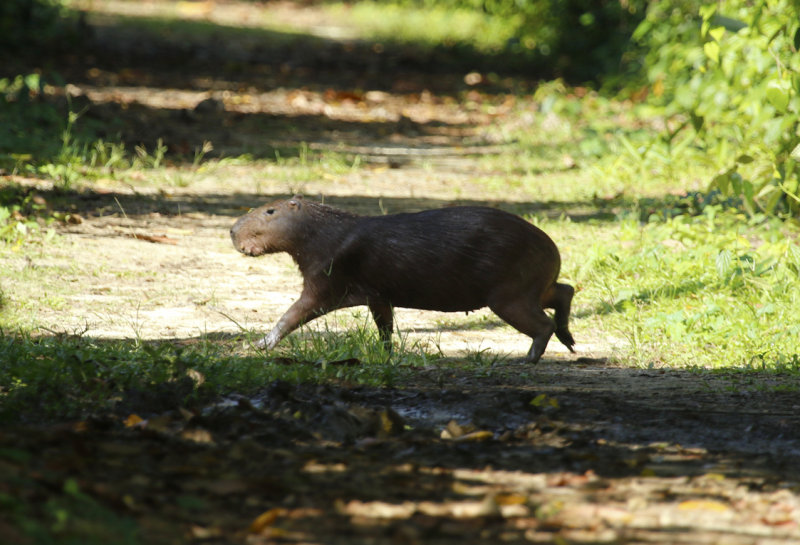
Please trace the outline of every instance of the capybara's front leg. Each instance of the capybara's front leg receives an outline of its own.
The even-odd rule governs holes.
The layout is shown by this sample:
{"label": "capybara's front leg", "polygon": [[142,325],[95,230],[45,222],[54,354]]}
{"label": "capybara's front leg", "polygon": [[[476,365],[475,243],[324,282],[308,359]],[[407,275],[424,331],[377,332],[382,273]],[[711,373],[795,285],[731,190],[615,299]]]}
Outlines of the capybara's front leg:
{"label": "capybara's front leg", "polygon": [[273,349],[284,337],[301,325],[329,311],[331,309],[323,309],[315,299],[303,295],[288,309],[278,321],[272,330],[260,340],[256,343],[256,347],[269,350]]}
{"label": "capybara's front leg", "polygon": [[391,337],[393,329],[393,310],[390,304],[382,301],[369,301],[368,305],[374,320],[378,328],[380,339],[386,349],[391,352]]}

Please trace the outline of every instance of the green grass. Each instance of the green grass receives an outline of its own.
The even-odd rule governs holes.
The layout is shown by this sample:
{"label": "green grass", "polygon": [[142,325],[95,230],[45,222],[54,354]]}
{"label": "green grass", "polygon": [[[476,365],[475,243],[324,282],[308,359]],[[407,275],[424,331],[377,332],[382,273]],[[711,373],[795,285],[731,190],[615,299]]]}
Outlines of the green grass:
{"label": "green grass", "polygon": [[[629,105],[590,94],[581,99],[569,96],[569,90],[556,82],[537,91],[538,114],[523,113],[526,123],[506,136],[514,142],[514,152],[484,159],[482,168],[495,174],[484,181],[490,193],[518,184],[550,207],[533,220],[553,236],[562,251],[564,279],[578,285],[574,315],[575,329],[587,328],[624,341],[614,349],[614,358],[621,363],[646,367],[744,368],[796,371],[800,363],[800,259],[798,222],[744,213],[741,202],[709,189],[713,179],[730,157],[709,156],[682,132],[666,140],[657,128],[662,122],[657,112],[644,106]],[[559,209],[576,220],[551,219]],[[569,168],[564,169],[564,157],[569,157]]]}
{"label": "green grass", "polygon": [[[65,480],[54,490],[56,483],[48,482],[36,471],[29,468],[33,463],[33,453],[20,449],[0,449],[0,475],[4,484],[3,489],[0,493],[0,512],[3,516],[5,537],[12,543],[66,544],[79,543],[89,545],[101,545],[111,543],[130,545],[139,544],[137,523],[131,518],[119,515],[82,490],[78,482],[70,478]],[[40,498],[47,497],[46,501],[24,501],[34,495]]]}
{"label": "green grass", "polygon": [[514,38],[521,21],[519,17],[504,18],[487,16],[473,10],[448,8],[430,6],[424,9],[406,5],[367,1],[350,4],[333,4],[327,9],[333,18],[358,29],[358,34],[364,38],[377,41],[411,44],[418,47],[440,47],[467,46],[481,53],[497,53],[505,49],[509,40]]}
{"label": "green grass", "polygon": [[637,213],[630,213],[612,222],[565,223],[545,222],[543,226],[562,242],[564,250],[564,277],[578,286],[574,319],[577,325],[594,324],[612,337],[626,340],[625,344],[613,352],[620,363],[645,367],[745,368],[797,371],[800,366],[800,252],[797,248],[797,230],[777,222],[748,220],[738,212],[722,212],[712,206],[701,216],[679,216],[665,220],[657,216],[642,224]]}
{"label": "green grass", "polygon": [[23,332],[0,331],[0,419],[16,421],[23,415],[45,418],[77,418],[91,411],[117,412],[135,410],[145,411],[152,410],[150,402],[138,407],[130,407],[129,396],[145,397],[159,407],[166,403],[175,408],[201,403],[231,393],[244,394],[253,393],[276,380],[293,382],[337,382],[390,386],[415,367],[439,363],[440,355],[416,346],[408,346],[402,336],[396,343],[391,357],[383,348],[372,327],[357,327],[343,332],[323,321],[321,328],[305,328],[291,336],[274,352],[267,354],[251,347],[260,334],[245,332],[237,339],[223,341],[210,337],[192,343],[154,342],[95,339],[79,335],[33,336]]}

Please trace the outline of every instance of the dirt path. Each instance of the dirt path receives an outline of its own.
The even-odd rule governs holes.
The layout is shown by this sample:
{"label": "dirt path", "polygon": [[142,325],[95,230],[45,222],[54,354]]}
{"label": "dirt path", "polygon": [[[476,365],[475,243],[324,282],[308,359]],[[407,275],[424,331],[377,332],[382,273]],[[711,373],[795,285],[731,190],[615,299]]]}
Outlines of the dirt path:
{"label": "dirt path", "polygon": [[[575,331],[579,353],[573,357],[554,341],[540,366],[521,365],[513,358],[527,351],[529,341],[485,312],[467,315],[399,311],[398,328],[412,340],[438,347],[451,361],[483,350],[512,358],[468,371],[448,365],[421,366],[392,388],[273,383],[251,398],[234,397],[201,406],[176,406],[177,391],[131,392],[118,414],[89,415],[79,422],[36,424],[0,430],[0,498],[21,498],[50,522],[63,504],[81,516],[62,522],[61,536],[90,535],[98,543],[148,542],[153,543],[626,543],[745,544],[800,543],[800,406],[791,377],[633,369],[608,365],[616,341],[590,330]],[[47,330],[101,338],[177,340],[232,336],[269,327],[299,293],[300,278],[287,256],[248,259],[234,252],[226,232],[236,216],[255,204],[298,190],[352,210],[374,214],[489,201],[516,211],[550,213],[530,195],[512,187],[489,197],[469,180],[477,164],[466,152],[491,152],[504,143],[495,136],[498,125],[512,121],[513,94],[491,89],[492,108],[473,108],[461,74],[432,74],[423,70],[363,71],[362,45],[329,40],[315,54],[301,45],[183,45],[165,38],[137,49],[104,18],[95,35],[100,46],[93,56],[63,67],[70,91],[87,105],[86,119],[110,125],[129,145],[145,140],[151,150],[159,136],[187,160],[157,171],[160,180],[96,180],[90,190],[59,196],[37,181],[11,180],[37,185],[50,204],[80,217],[82,223],[60,226],[57,240],[25,253],[10,253],[4,265],[15,284],[3,283],[5,295],[26,303],[31,322]],[[207,139],[223,157],[248,153],[270,158],[305,141],[318,163],[226,161],[191,167],[191,153]],[[0,516],[0,542],[30,543],[9,518]],[[256,70],[215,72],[217,56],[233,55]],[[367,165],[348,169],[337,156],[325,164],[325,150],[356,153]],[[326,327],[345,328],[366,319],[347,311],[330,318]],[[280,16],[318,26],[317,11],[293,17]],[[354,49],[330,69],[328,61]]]}

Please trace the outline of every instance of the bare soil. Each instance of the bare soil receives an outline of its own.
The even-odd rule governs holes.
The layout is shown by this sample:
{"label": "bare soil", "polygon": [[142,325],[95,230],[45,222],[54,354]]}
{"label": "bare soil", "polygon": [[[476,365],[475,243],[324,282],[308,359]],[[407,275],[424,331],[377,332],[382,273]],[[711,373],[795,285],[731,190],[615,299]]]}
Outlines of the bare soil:
{"label": "bare soil", "polygon": [[[201,406],[176,406],[177,391],[132,392],[124,413],[93,415],[79,422],[35,423],[0,431],[0,492],[34,505],[83,500],[65,491],[64,483],[74,479],[83,494],[116,516],[89,531],[101,543],[128,543],[124,528],[149,543],[624,543],[747,544],[800,543],[800,408],[793,376],[640,369],[613,363],[617,341],[587,327],[575,330],[578,354],[570,354],[554,340],[537,367],[518,363],[531,342],[486,312],[468,316],[400,310],[397,327],[413,340],[431,342],[454,361],[481,350],[508,356],[492,366],[423,366],[392,388],[274,383],[253,397],[234,396]],[[79,333],[88,337],[185,341],[213,335],[241,350],[232,339],[244,329],[268,329],[299,292],[301,278],[287,256],[247,258],[234,252],[226,232],[237,216],[250,207],[297,190],[358,212],[402,211],[483,201],[519,212],[550,212],[519,189],[488,197],[467,176],[476,164],[463,151],[500,145],[492,136],[515,96],[503,89],[485,93],[497,106],[491,113],[470,107],[463,75],[429,71],[424,59],[394,71],[407,52],[394,52],[390,65],[370,68],[364,44],[328,40],[322,50],[283,46],[271,51],[209,42],[186,47],[166,41],[138,49],[103,18],[90,55],[71,58],[61,69],[72,93],[86,101],[88,117],[112,124],[129,144],[162,138],[179,154],[211,141],[220,156],[259,152],[263,155],[307,141],[314,150],[355,150],[368,165],[315,180],[292,180],[310,167],[231,161],[198,169],[176,161],[159,182],[101,180],[69,194],[51,191],[47,183],[7,175],[5,180],[36,186],[51,206],[73,214],[81,223],[61,225],[57,241],[30,251],[7,255],[2,290],[10,300],[40,294],[25,305],[41,332]],[[320,14],[282,3],[280,16],[318,26]],[[33,542],[0,516],[2,543]],[[223,67],[217,59],[235,54],[248,70]],[[351,327],[351,312],[343,312],[328,327]],[[189,181],[186,187],[164,184],[171,176]],[[62,535],[80,531],[65,524]]]}

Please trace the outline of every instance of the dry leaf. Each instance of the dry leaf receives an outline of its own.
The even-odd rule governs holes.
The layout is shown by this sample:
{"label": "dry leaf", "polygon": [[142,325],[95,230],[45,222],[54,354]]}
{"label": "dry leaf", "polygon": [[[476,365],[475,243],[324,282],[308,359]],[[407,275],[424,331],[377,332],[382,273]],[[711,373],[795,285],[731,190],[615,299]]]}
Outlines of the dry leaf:
{"label": "dry leaf", "polygon": [[472,432],[454,438],[454,441],[459,442],[476,442],[488,440],[493,438],[494,436],[493,432],[485,430],[480,430]]}
{"label": "dry leaf", "polygon": [[283,508],[274,508],[260,514],[251,524],[248,530],[249,533],[254,534],[260,534],[268,527],[273,525],[276,520],[281,516],[285,516],[287,510]]}
{"label": "dry leaf", "polygon": [[526,495],[517,493],[510,493],[506,494],[499,494],[495,496],[495,500],[497,504],[501,506],[514,505],[524,504],[528,501],[528,497]]}
{"label": "dry leaf", "polygon": [[181,438],[185,440],[192,441],[198,443],[204,443],[209,444],[214,443],[213,437],[210,432],[204,429],[198,428],[197,429],[185,430],[181,433]]}
{"label": "dry leaf", "polygon": [[139,416],[135,414],[130,414],[124,421],[124,425],[127,427],[134,427],[141,424],[146,421]]}
{"label": "dry leaf", "polygon": [[133,234],[129,235],[133,238],[154,243],[159,243],[166,244],[177,245],[178,241],[175,239],[170,238],[166,236],[149,235],[139,234]]}
{"label": "dry leaf", "polygon": [[720,512],[729,511],[729,506],[720,502],[711,500],[688,500],[681,502],[678,506],[678,510],[706,510]]}

